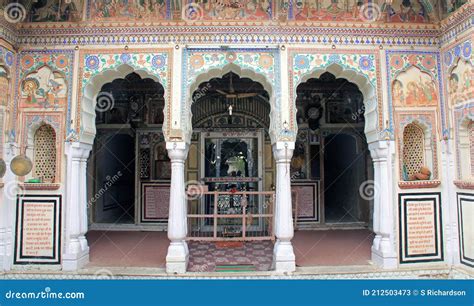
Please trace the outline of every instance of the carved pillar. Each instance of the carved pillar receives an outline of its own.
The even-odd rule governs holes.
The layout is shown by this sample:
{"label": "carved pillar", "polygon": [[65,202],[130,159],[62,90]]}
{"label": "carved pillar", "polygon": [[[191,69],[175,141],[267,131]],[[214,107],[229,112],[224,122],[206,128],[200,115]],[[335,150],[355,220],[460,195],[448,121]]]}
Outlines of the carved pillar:
{"label": "carved pillar", "polygon": [[89,249],[85,235],[87,232],[87,195],[86,191],[87,185],[87,178],[86,169],[87,159],[93,146],[88,144],[80,143],[66,143],[67,164],[66,199],[65,203],[66,215],[65,226],[66,230],[65,239],[65,245],[62,264],[63,270],[72,271],[80,269],[89,262]]}
{"label": "carved pillar", "polygon": [[168,225],[168,237],[171,242],[168,251],[166,258],[166,269],[167,273],[185,273],[187,268],[189,253],[186,241],[187,231],[187,204],[185,192],[184,166],[187,156],[189,148],[188,144],[183,142],[167,142],[166,146],[171,163],[172,170],[171,177],[170,197]]}
{"label": "carved pillar", "polygon": [[374,164],[375,192],[374,205],[374,229],[376,236],[372,248],[372,261],[381,267],[387,269],[396,268],[398,264],[397,254],[394,247],[396,236],[393,230],[395,219],[393,201],[393,179],[392,162],[394,146],[393,141],[385,141],[370,142],[369,147]]}
{"label": "carved pillar", "polygon": [[274,248],[273,261],[274,267],[277,272],[292,272],[296,270],[295,260],[295,256],[292,245],[291,240],[294,234],[292,212],[291,184],[290,177],[290,163],[293,152],[295,146],[295,142],[278,142],[273,145],[273,152],[276,163],[276,197],[274,213],[274,229],[276,238],[276,242]]}

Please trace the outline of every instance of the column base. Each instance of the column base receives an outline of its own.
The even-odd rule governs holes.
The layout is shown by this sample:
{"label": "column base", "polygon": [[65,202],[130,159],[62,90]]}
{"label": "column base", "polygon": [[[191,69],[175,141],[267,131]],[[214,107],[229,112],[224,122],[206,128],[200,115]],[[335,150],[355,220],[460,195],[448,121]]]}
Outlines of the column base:
{"label": "column base", "polygon": [[182,274],[186,273],[189,260],[189,252],[187,244],[184,240],[179,242],[171,242],[168,251],[166,258],[166,272],[170,274]]}
{"label": "column base", "polygon": [[87,248],[87,251],[84,251],[80,253],[70,254],[63,254],[62,265],[62,270],[65,271],[76,271],[82,268],[87,264],[89,263],[89,252]]}
{"label": "column base", "polygon": [[289,272],[294,272],[296,269],[295,257],[292,245],[290,241],[277,241],[274,246],[273,259],[273,267],[276,272],[282,272],[280,273]]}
{"label": "column base", "polygon": [[381,268],[386,269],[394,269],[398,267],[398,259],[396,254],[391,254],[383,253],[383,252],[372,247],[372,251],[371,258],[372,262]]}

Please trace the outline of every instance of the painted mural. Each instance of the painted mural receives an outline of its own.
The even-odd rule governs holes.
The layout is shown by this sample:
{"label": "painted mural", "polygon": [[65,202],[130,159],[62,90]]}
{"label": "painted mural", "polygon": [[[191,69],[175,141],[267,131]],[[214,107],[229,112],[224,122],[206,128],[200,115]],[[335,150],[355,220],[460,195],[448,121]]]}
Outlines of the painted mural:
{"label": "painted mural", "polygon": [[66,104],[67,96],[67,85],[63,75],[59,72],[55,72],[47,66],[43,66],[36,72],[30,74],[22,81],[21,88],[20,108],[26,108],[30,107],[37,108],[55,108],[62,107]]}
{"label": "painted mural", "polygon": [[83,0],[71,0],[67,1],[57,0],[37,0],[32,4],[31,9],[29,13],[29,22],[43,22],[66,21],[70,21],[70,22],[82,20]]}
{"label": "painted mural", "polygon": [[436,84],[432,79],[429,74],[422,72],[416,67],[411,67],[406,71],[401,73],[392,84],[392,101],[394,106],[401,107],[432,106],[436,106],[438,103],[438,96]]}
{"label": "painted mural", "polygon": [[469,100],[470,99],[474,98],[474,55],[472,51],[472,42],[468,40],[455,46],[444,53],[444,62],[449,76],[448,81],[448,93],[449,104],[452,105],[458,104]]}
{"label": "painted mural", "polygon": [[459,62],[452,72],[449,76],[448,85],[448,95],[451,106],[474,98],[474,66],[470,63],[463,60],[459,60]]}
{"label": "painted mural", "polygon": [[396,0],[388,2],[384,1],[350,0],[298,0],[294,1],[286,0],[280,0],[278,5],[280,12],[288,12],[288,17],[290,20],[319,21],[366,21],[373,22],[377,21],[386,22],[414,22],[418,23],[431,22],[438,20],[433,7],[429,1],[423,0]]}
{"label": "painted mural", "polygon": [[[88,17],[92,20],[107,20],[122,21],[135,19],[162,20],[167,19],[168,13],[170,8],[169,5],[169,1],[163,0],[90,0],[88,3]],[[171,1],[174,3],[177,1]]]}
{"label": "painted mural", "polygon": [[1,66],[0,67],[0,94],[0,105],[4,106],[8,105],[8,99],[9,85],[8,74],[5,68]]}
{"label": "painted mural", "polygon": [[183,13],[183,19],[223,20],[263,20],[272,18],[272,0],[238,0],[240,1],[232,0],[196,0],[188,1],[184,0]]}
{"label": "painted mural", "polygon": [[57,53],[49,51],[34,51],[20,54],[19,66],[20,68],[20,81],[18,86],[19,100],[19,108],[41,108],[51,110],[55,110],[59,108],[65,108],[68,103],[68,98],[70,91],[70,84],[72,76],[72,70],[71,66],[72,60],[72,53],[67,54]]}
{"label": "painted mural", "polygon": [[391,87],[391,91],[392,105],[396,107],[408,107],[435,106],[439,105],[439,90],[437,85],[438,75],[437,67],[438,67],[436,58],[429,54],[404,54],[400,53],[389,56],[391,74],[392,78]]}

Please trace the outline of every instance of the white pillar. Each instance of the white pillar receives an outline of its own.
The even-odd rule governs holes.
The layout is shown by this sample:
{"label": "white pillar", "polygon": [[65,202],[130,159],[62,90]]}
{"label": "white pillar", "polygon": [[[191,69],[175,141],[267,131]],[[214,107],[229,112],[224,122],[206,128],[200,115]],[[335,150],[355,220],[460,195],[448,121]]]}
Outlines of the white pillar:
{"label": "white pillar", "polygon": [[446,256],[445,256],[447,263],[452,265],[459,264],[460,260],[460,255],[458,229],[458,218],[455,185],[452,183],[455,179],[454,147],[453,140],[446,140],[441,142],[442,152],[441,158],[442,162],[442,169],[441,173],[442,185],[441,184],[442,192],[442,206],[443,236],[446,243]]}
{"label": "white pillar", "polygon": [[187,268],[189,253],[186,241],[187,231],[187,202],[185,192],[184,165],[186,160],[189,148],[188,144],[184,142],[167,142],[166,146],[168,151],[168,155],[171,161],[172,172],[171,175],[170,200],[168,224],[168,236],[170,244],[166,258],[166,269],[167,273],[185,273]]}
{"label": "white pillar", "polygon": [[291,184],[290,177],[290,163],[295,145],[295,142],[276,142],[273,146],[273,153],[276,163],[276,197],[274,213],[274,229],[276,238],[276,242],[274,247],[273,262],[274,267],[277,272],[292,272],[296,270],[295,260],[295,256],[292,245],[291,240],[294,234],[292,212]]}
{"label": "white pillar", "polygon": [[66,143],[67,165],[66,197],[65,206],[65,243],[62,266],[63,270],[70,271],[78,270],[89,262],[89,249],[85,235],[87,232],[87,194],[86,190],[87,182],[86,166],[88,157],[92,148],[89,144],[75,142],[73,143]]}
{"label": "white pillar", "polygon": [[13,261],[13,245],[15,226],[16,199],[19,188],[17,178],[12,172],[10,168],[10,164],[16,153],[16,144],[12,143],[6,143],[4,149],[4,155],[3,157],[7,167],[5,175],[3,178],[4,185],[2,189],[2,193],[0,196],[0,271],[7,271],[11,270]]}
{"label": "white pillar", "polygon": [[394,147],[393,141],[385,141],[370,142],[369,147],[374,164],[375,192],[374,205],[374,230],[376,235],[372,249],[372,261],[379,266],[385,269],[397,268],[398,263],[397,255],[395,249],[395,242],[396,236],[393,230],[395,219],[393,200],[393,176],[391,162],[393,157]]}

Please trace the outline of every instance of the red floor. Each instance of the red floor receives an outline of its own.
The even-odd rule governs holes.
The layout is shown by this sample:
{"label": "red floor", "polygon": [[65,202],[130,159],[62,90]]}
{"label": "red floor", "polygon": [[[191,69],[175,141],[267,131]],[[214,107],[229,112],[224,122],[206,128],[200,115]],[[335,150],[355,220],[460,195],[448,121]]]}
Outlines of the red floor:
{"label": "red floor", "polygon": [[[109,231],[90,231],[87,235],[90,248],[90,266],[150,267],[164,267],[167,249],[169,243],[166,232]],[[320,266],[343,265],[367,265],[370,258],[370,251],[373,238],[373,234],[367,230],[347,230],[303,231],[295,231],[295,236],[292,240],[296,257],[296,266]],[[237,264],[236,258],[229,258],[229,254],[239,253],[241,251],[236,249],[231,252],[220,252],[227,255],[213,257],[217,264]],[[207,252],[201,247],[197,251],[192,248],[198,244],[189,243],[191,257],[195,254],[200,257]],[[265,252],[260,256],[271,258],[272,247],[266,247],[256,252]],[[201,264],[202,258],[190,258],[191,263]],[[215,250],[214,245],[209,245],[208,251]],[[241,250],[252,249],[251,245],[247,245]],[[266,265],[268,260],[264,260],[261,264]],[[216,266],[211,263],[210,267]]]}
{"label": "red floor", "polygon": [[349,265],[366,265],[371,256],[371,247],[374,236],[369,230],[361,229],[363,230],[344,230],[296,231],[292,241],[296,258],[296,262],[297,266],[316,266]]}

